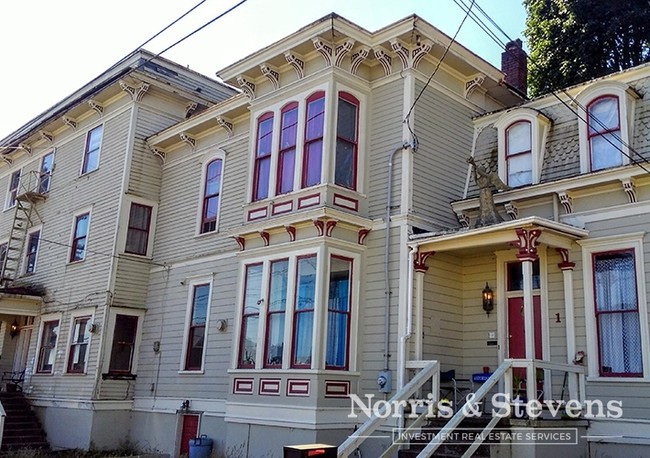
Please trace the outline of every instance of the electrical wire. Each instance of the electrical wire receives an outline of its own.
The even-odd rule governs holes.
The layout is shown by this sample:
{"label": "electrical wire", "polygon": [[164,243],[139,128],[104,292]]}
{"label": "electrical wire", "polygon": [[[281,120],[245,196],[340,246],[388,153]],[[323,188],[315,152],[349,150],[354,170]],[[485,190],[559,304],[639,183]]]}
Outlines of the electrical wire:
{"label": "electrical wire", "polygon": [[[562,93],[586,114],[588,118],[585,118],[558,95],[557,91],[552,91],[550,95],[554,97],[571,112],[577,116],[579,120],[589,126],[589,120],[593,121],[606,131],[609,128],[595,115],[591,112],[574,97],[569,94],[565,88],[558,90]],[[646,173],[650,174],[650,170],[625,151],[616,143],[609,138],[609,135],[631,152],[639,157],[645,164],[650,164],[650,161],[635,150],[630,144],[626,142],[615,132],[607,132],[608,135],[601,135],[601,137],[622,154],[629,159],[631,163],[643,169]],[[510,41],[514,41],[509,36],[474,0],[468,7],[463,0],[453,0],[462,10],[468,14],[472,6],[476,5],[479,12],[492,24]],[[471,19],[484,30],[489,27],[479,18],[474,14]],[[490,37],[501,47],[505,50],[505,45],[499,40],[495,40],[490,33]],[[532,65],[539,67],[537,61],[528,56],[528,59]]]}
{"label": "electrical wire", "polygon": [[405,117],[403,122],[406,123],[407,127],[413,138],[414,142],[414,150],[417,150],[418,142],[417,137],[410,125],[410,117],[414,108],[437,72],[451,47],[455,42],[457,37],[470,13],[475,0],[472,0],[470,6],[452,38],[442,55],[433,71],[423,87],[413,102]]}

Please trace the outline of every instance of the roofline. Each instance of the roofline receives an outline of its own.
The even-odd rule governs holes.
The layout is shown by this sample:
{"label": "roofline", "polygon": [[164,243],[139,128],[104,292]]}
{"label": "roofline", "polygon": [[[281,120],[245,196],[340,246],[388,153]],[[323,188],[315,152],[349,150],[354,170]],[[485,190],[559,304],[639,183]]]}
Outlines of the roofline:
{"label": "roofline", "polygon": [[222,86],[226,89],[233,91],[232,87],[222,82],[182,66],[168,59],[159,56],[141,48],[134,51],[117,62],[79,89],[35,117],[0,141],[0,149],[11,146],[16,145],[30,136],[40,126],[58,117],[80,103],[109,86],[130,73],[137,71],[143,64],[149,61],[157,62],[173,67],[175,71],[180,71],[192,74],[199,78],[209,80]]}

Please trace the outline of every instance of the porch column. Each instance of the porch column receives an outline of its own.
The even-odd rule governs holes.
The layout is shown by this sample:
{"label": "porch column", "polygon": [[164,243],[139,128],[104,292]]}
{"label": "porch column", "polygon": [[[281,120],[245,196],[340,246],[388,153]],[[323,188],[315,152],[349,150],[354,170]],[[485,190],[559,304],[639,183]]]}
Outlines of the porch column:
{"label": "porch column", "polygon": [[418,252],[415,257],[413,265],[414,273],[414,287],[415,291],[413,316],[415,317],[415,323],[413,332],[416,336],[414,344],[414,358],[420,361],[423,357],[423,308],[423,287],[424,277],[429,268],[426,264],[426,259],[435,252]]}
{"label": "porch column", "polygon": [[[532,277],[533,273],[532,266],[533,262],[538,259],[537,248],[541,230],[537,229],[531,230],[527,230],[520,228],[516,230],[518,239],[518,245],[519,251],[516,257],[522,262],[523,287],[524,325],[525,339],[526,359],[531,360],[535,360],[535,347],[533,297],[533,290]],[[526,395],[528,400],[536,399],[536,377],[534,364],[529,364],[526,369]]]}
{"label": "porch column", "polygon": [[[565,308],[565,319],[566,339],[567,361],[568,364],[573,364],[576,352],[575,335],[574,303],[573,282],[573,271],[575,263],[569,261],[568,250],[559,248],[555,250],[562,256],[562,262],[558,263],[558,267],[562,270],[563,277]],[[577,377],[572,374],[567,374],[570,399],[577,399]]]}

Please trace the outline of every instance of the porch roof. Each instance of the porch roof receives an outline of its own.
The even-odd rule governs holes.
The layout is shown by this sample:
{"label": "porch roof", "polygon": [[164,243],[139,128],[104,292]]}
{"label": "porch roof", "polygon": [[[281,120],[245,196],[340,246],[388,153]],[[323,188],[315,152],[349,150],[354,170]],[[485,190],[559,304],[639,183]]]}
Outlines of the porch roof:
{"label": "porch roof", "polygon": [[558,248],[570,249],[573,241],[588,236],[588,231],[577,227],[536,216],[531,217],[508,221],[488,226],[476,228],[461,228],[455,231],[437,232],[413,235],[408,245],[422,252],[437,251],[456,251],[466,249],[474,250],[479,247],[484,247],[502,244],[512,245],[517,243],[516,229],[541,229],[541,234],[538,242]]}
{"label": "porch roof", "polygon": [[33,316],[37,316],[40,312],[40,308],[43,300],[41,296],[26,294],[19,294],[0,290],[0,314],[16,315]]}

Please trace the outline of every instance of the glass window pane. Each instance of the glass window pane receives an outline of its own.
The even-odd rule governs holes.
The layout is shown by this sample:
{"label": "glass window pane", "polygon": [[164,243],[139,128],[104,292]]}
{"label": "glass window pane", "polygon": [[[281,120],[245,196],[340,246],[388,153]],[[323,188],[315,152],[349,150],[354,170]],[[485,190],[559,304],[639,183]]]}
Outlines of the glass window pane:
{"label": "glass window pane", "polygon": [[280,143],[280,149],[282,150],[296,145],[298,114],[298,109],[297,107],[282,113],[282,123]]}
{"label": "glass window pane", "polygon": [[307,109],[306,132],[306,142],[314,139],[323,137],[324,119],[324,109],[325,97],[320,98],[309,102]]}
{"label": "glass window pane", "polygon": [[210,284],[200,285],[194,287],[192,318],[191,326],[200,325],[205,325],[207,317],[208,302],[210,291]]}
{"label": "glass window pane", "polygon": [[508,186],[515,187],[530,184],[532,183],[532,153],[522,154],[508,158]]}
{"label": "glass window pane", "polygon": [[354,104],[344,99],[339,98],[338,102],[337,135],[340,138],[348,140],[352,142],[356,142],[357,126],[356,127],[357,119],[357,106]]}
{"label": "glass window pane", "polygon": [[323,145],[322,140],[318,140],[306,145],[306,164],[302,165],[306,168],[304,174],[304,180],[303,187],[313,186],[320,183],[321,179],[321,171],[322,149]]}
{"label": "glass window pane", "polygon": [[265,158],[257,160],[256,165],[257,168],[256,173],[257,180],[255,194],[255,200],[260,200],[268,197],[269,189],[269,183],[270,167],[271,161],[270,157],[265,157]]}
{"label": "glass window pane", "polygon": [[619,129],[618,97],[606,97],[601,99],[600,99],[588,107],[589,119],[589,134]]}
{"label": "glass window pane", "polygon": [[327,335],[326,348],[326,365],[342,368],[347,367],[347,359],[349,336],[351,271],[352,261],[335,257],[332,257],[330,264],[330,274],[329,285]]}
{"label": "glass window pane", "polygon": [[263,268],[262,264],[256,264],[247,266],[246,277],[245,299],[244,302],[244,315],[259,313],[259,302],[262,298],[262,272]]}
{"label": "glass window pane", "polygon": [[591,138],[591,150],[592,170],[599,170],[623,165],[623,156],[621,152],[622,146],[620,139],[620,131],[613,132],[601,135],[597,135]]}
{"label": "glass window pane", "polygon": [[258,327],[259,319],[258,315],[252,315],[245,318],[243,322],[242,335],[243,335],[242,342],[242,346],[240,354],[240,365],[253,366],[255,363],[258,335]]}
{"label": "glass window pane", "polygon": [[284,339],[285,317],[285,313],[275,313],[268,316],[268,327],[267,356],[266,365],[282,365],[282,360]]}
{"label": "glass window pane", "polygon": [[355,145],[344,140],[337,140],[335,171],[335,183],[338,185],[353,189],[355,188]]}
{"label": "glass window pane", "polygon": [[531,123],[526,121],[524,122],[518,122],[509,127],[507,131],[507,140],[508,150],[507,154],[510,156],[515,154],[531,150]]}
{"label": "glass window pane", "polygon": [[109,367],[109,372],[131,372],[132,360],[137,330],[138,316],[122,315],[116,315],[111,356]]}
{"label": "glass window pane", "polygon": [[316,256],[309,256],[298,260],[298,270],[296,302],[296,311],[314,309],[316,280]]}
{"label": "glass window pane", "polygon": [[269,311],[279,311],[287,309],[286,308],[288,274],[288,260],[284,260],[280,261],[271,262],[271,271],[269,303]]}
{"label": "glass window pane", "polygon": [[295,325],[295,338],[293,363],[294,365],[307,366],[311,365],[312,342],[313,330],[313,311],[297,313]]}
{"label": "glass window pane", "polygon": [[186,369],[200,369],[202,365],[204,342],[205,330],[204,326],[191,327],[188,344],[188,352],[186,364]]}
{"label": "glass window pane", "polygon": [[278,194],[282,194],[290,192],[293,190],[294,177],[295,171],[295,148],[282,151],[280,155],[280,159],[279,163],[280,169],[279,173]]}

